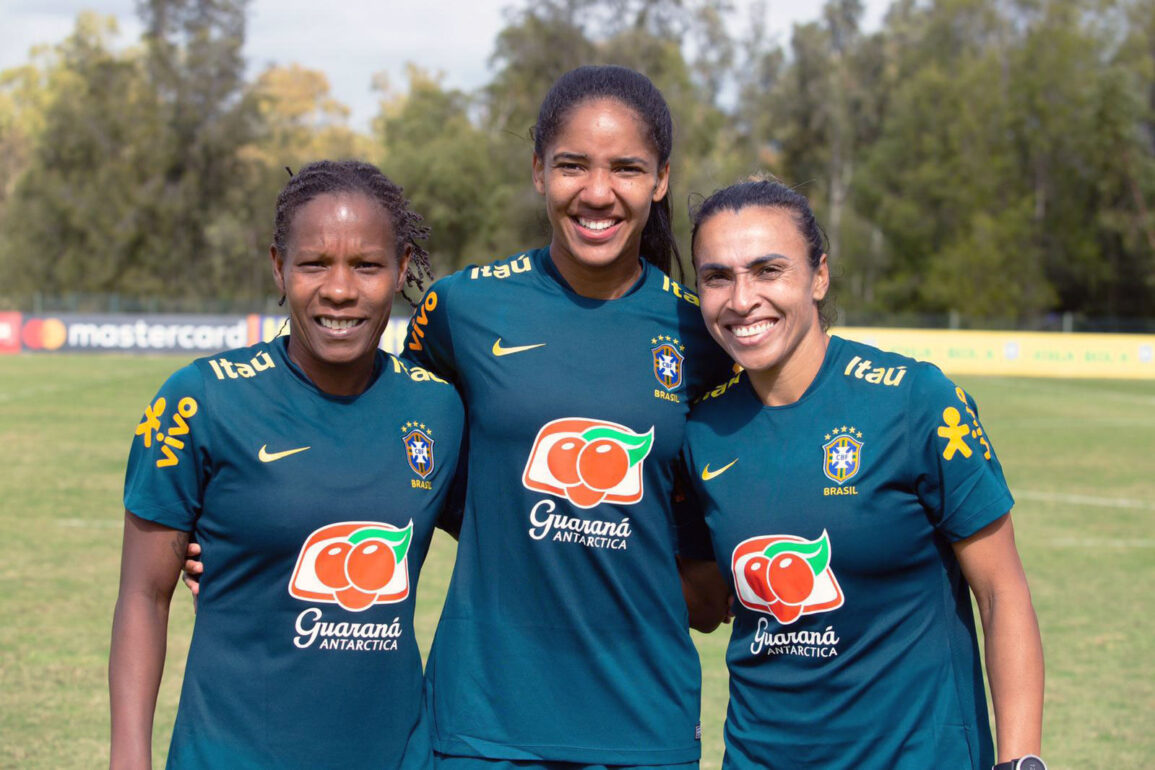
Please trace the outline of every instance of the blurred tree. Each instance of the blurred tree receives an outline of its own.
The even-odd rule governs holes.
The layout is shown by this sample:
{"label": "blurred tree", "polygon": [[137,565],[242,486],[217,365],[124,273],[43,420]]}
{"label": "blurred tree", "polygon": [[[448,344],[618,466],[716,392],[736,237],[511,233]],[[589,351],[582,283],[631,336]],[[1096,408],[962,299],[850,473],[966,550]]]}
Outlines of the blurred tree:
{"label": "blurred tree", "polygon": [[370,137],[348,128],[348,110],[332,98],[324,74],[295,66],[272,66],[247,83],[241,57],[247,0],[137,0],[145,30],[143,50],[115,51],[112,21],[82,14],[71,37],[0,76],[0,286],[8,299],[23,291],[101,291],[203,298],[265,296],[272,201],[290,168],[320,157],[368,157],[399,181],[433,228],[431,249],[441,272],[548,241],[548,221],[530,182],[531,130],[541,100],[558,75],[582,64],[621,64],[647,73],[664,93],[676,120],[671,197],[679,242],[689,242],[684,202],[755,171],[770,171],[808,195],[828,232],[840,306],[851,312],[906,310],[1028,320],[1053,311],[1148,317],[1155,302],[1155,10],[1152,0],[895,0],[880,30],[862,31],[863,0],[827,0],[819,20],[795,26],[785,48],[766,34],[767,6],[755,1],[744,24],[735,24],[735,0],[541,0],[512,8],[494,44],[492,81],[474,94],[446,89],[438,76],[411,67],[404,90],[396,92],[380,77],[381,110]]}
{"label": "blurred tree", "polygon": [[869,221],[856,211],[849,195],[863,151],[877,136],[886,94],[879,86],[882,77],[881,46],[877,36],[864,36],[859,29],[863,8],[860,0],[828,0],[818,21],[794,26],[788,56],[777,46],[765,40],[763,29],[753,25],[745,46],[748,65],[741,87],[742,100],[736,111],[744,145],[752,166],[773,173],[808,196],[829,237],[832,262],[838,276],[838,304],[859,307],[871,301],[880,253],[879,239],[873,237]]}
{"label": "blurred tree", "polygon": [[[157,163],[154,138],[159,127],[155,100],[137,54],[116,55],[109,46],[117,28],[113,19],[81,13],[72,35],[47,55],[39,70],[44,112],[34,111],[36,143],[25,171],[16,182],[4,219],[3,260],[11,292],[116,291],[130,285],[142,292],[161,290],[165,285],[156,265],[168,256],[149,247],[149,200],[159,191],[149,172]],[[25,70],[26,89],[35,78]]]}
{"label": "blurred tree", "polygon": [[860,208],[871,213],[885,237],[892,265],[878,295],[881,305],[939,311],[953,309],[977,317],[1028,318],[1047,310],[1093,309],[1102,313],[1134,315],[1151,302],[1149,249],[1124,247],[1123,231],[1143,232],[1129,181],[1149,172],[1136,158],[1151,157],[1138,140],[1143,107],[1134,72],[1116,62],[1122,32],[1112,13],[1092,14],[1088,0],[1044,0],[1016,5],[989,0],[942,0],[924,8],[905,3],[895,6],[887,23],[889,103],[881,135],[865,156],[869,183],[856,188]]}
{"label": "blurred tree", "polygon": [[271,294],[273,288],[267,256],[272,237],[274,208],[277,195],[288,179],[289,169],[295,172],[311,161],[322,159],[372,158],[375,148],[370,138],[354,131],[348,124],[350,109],[332,97],[328,80],[324,73],[292,64],[286,66],[269,66],[258,76],[249,93],[257,114],[250,142],[238,149],[240,168],[234,183],[244,195],[232,212],[239,238],[243,239],[245,251],[240,259],[248,264],[242,293],[253,298]]}
{"label": "blurred tree", "polygon": [[384,151],[383,170],[404,188],[407,196],[432,230],[428,247],[439,275],[470,263],[490,261],[504,253],[493,238],[505,216],[508,190],[500,185],[501,174],[495,165],[490,137],[474,126],[469,117],[471,102],[463,92],[442,89],[439,78],[412,65],[408,67],[408,91],[400,94],[391,92],[383,78],[377,78],[384,97],[381,112],[375,123],[376,135]]}
{"label": "blurred tree", "polygon": [[[0,72],[0,218],[2,218],[4,205],[15,189],[16,184],[31,162],[37,138],[43,127],[45,110],[47,106],[48,92],[41,68],[32,62],[24,65]],[[48,55],[45,50],[35,59],[43,59]]]}
{"label": "blurred tree", "polygon": [[889,272],[878,288],[879,305],[939,312],[955,310],[972,315],[1024,316],[1048,306],[1053,297],[1037,251],[1029,249],[1030,205],[1017,181],[1014,145],[1007,125],[1014,106],[1009,97],[1009,71],[1006,58],[1009,26],[993,0],[943,0],[924,9],[908,4],[896,6],[887,21],[887,82],[891,95],[881,135],[867,153],[865,182],[857,187],[859,206],[871,213],[885,237],[891,258]]}
{"label": "blurred tree", "polygon": [[41,81],[41,70],[30,63],[0,73],[0,307],[15,306],[16,273],[17,268],[12,259],[13,250],[6,235],[5,218],[9,200],[15,192],[18,183],[32,162],[36,140],[42,128],[47,89]]}
{"label": "blurred tree", "polygon": [[247,0],[138,0],[137,7],[145,28],[146,64],[149,81],[158,96],[163,125],[154,140],[163,158],[152,169],[160,185],[149,211],[151,227],[147,236],[153,248],[168,255],[163,274],[170,292],[191,296],[228,295],[246,284],[248,248],[244,234],[246,224],[238,219],[237,211],[243,211],[244,185],[239,183],[248,176],[240,148],[250,143],[256,119],[255,102],[247,95],[242,54]]}

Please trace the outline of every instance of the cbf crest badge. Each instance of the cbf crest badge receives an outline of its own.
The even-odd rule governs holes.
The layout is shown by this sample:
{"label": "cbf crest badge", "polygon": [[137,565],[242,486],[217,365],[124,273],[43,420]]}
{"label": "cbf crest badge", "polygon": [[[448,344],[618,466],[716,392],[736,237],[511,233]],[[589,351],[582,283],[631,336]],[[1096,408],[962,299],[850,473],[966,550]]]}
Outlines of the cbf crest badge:
{"label": "cbf crest badge", "polygon": [[680,344],[679,340],[666,335],[660,335],[651,339],[653,360],[653,370],[655,377],[665,390],[672,392],[682,385],[684,357],[684,346]]}
{"label": "cbf crest badge", "polygon": [[823,446],[823,473],[830,479],[840,485],[849,480],[857,474],[861,466],[862,433],[853,427],[842,426],[834,429],[824,437],[829,440]]}
{"label": "cbf crest badge", "polygon": [[434,448],[435,442],[425,424],[409,422],[404,425],[402,430],[406,431],[403,436],[403,443],[405,447],[408,464],[415,473],[423,479],[427,478],[433,471],[435,466]]}

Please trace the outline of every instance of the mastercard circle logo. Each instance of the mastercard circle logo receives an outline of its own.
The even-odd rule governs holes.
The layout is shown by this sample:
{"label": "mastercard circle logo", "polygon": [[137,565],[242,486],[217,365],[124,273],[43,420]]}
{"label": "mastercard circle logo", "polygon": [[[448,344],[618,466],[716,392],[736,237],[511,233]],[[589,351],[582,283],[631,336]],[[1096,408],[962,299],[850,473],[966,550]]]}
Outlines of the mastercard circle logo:
{"label": "mastercard circle logo", "polygon": [[46,319],[30,319],[24,323],[21,333],[22,342],[26,348],[34,350],[59,350],[67,340],[67,328],[63,322],[54,318]]}

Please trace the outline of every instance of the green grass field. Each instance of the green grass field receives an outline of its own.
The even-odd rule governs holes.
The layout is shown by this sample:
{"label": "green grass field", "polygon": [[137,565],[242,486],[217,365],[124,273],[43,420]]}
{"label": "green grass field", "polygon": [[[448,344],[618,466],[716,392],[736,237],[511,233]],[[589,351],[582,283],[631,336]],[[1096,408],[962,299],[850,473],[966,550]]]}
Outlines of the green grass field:
{"label": "green grass field", "polygon": [[[1048,656],[1044,754],[1056,770],[1083,770],[1155,767],[1155,599],[1155,383],[969,378],[960,381],[975,396],[1018,501],[1014,514],[1019,545],[1031,582]],[[62,768],[107,766],[106,664],[119,561],[123,465],[140,411],[166,376],[182,362],[172,358],[0,356],[0,767]],[[704,768],[720,767],[722,721],[726,706],[725,633],[697,637],[706,679],[703,706]],[[175,599],[167,670],[160,697],[154,741],[157,761],[162,761],[175,711],[192,615],[189,598],[182,588]],[[418,629],[425,645],[431,640],[453,560],[453,541],[436,539],[421,582]]]}

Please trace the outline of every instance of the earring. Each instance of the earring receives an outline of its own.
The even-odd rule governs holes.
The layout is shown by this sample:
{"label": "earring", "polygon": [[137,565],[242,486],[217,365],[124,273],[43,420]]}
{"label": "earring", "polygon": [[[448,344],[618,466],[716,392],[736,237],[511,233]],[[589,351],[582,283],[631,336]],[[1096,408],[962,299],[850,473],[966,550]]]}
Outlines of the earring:
{"label": "earring", "polygon": [[283,292],[278,302],[278,306],[282,306],[285,304],[286,300],[286,296]]}

